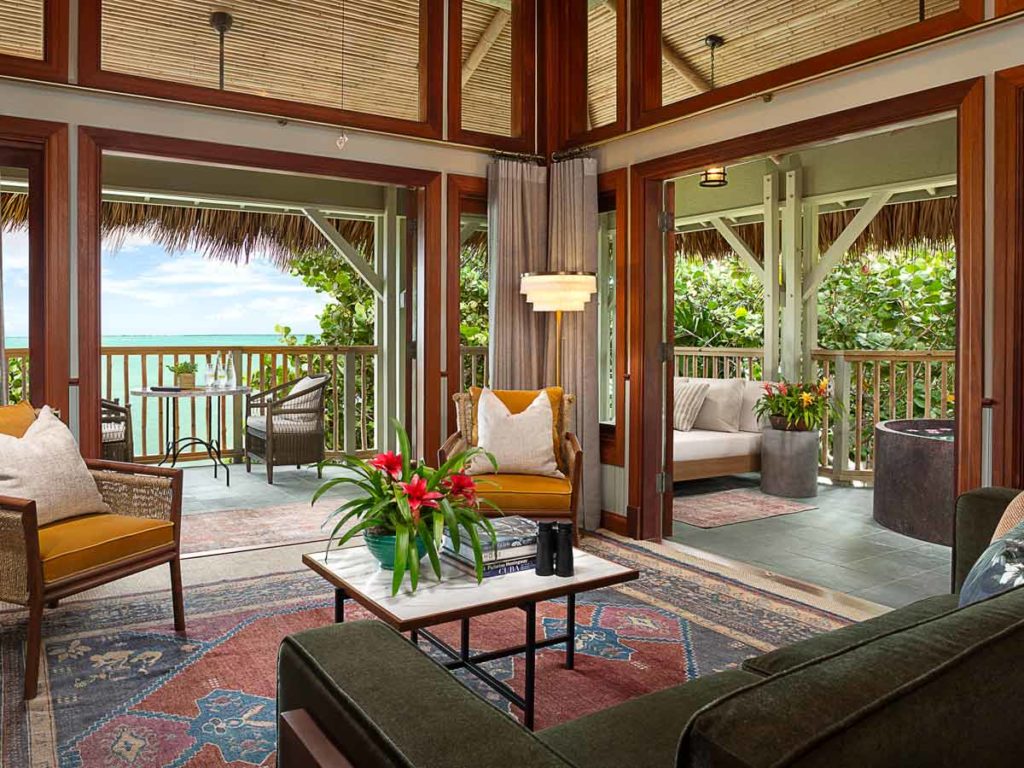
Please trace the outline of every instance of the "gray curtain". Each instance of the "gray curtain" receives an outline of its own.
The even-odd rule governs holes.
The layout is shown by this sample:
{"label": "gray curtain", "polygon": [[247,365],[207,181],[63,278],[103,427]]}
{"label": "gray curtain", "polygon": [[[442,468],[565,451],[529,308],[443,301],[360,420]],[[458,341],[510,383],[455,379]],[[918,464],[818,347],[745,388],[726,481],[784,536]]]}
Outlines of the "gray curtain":
{"label": "gray curtain", "polygon": [[545,315],[534,313],[520,292],[521,273],[545,271],[547,262],[547,169],[534,164],[501,159],[492,163],[488,170],[488,217],[490,364],[490,383],[493,388],[534,389],[544,385],[545,335]]}
{"label": "gray curtain", "polygon": [[[4,223],[2,213],[4,207],[0,205],[0,405],[7,405],[9,401],[8,385],[8,368],[6,356],[5,339],[4,310],[3,251],[3,241]],[[0,196],[0,204],[2,202],[2,196]]]}
{"label": "gray curtain", "polygon": [[[565,391],[576,395],[574,427],[584,454],[581,506],[581,521],[585,529],[596,529],[600,526],[601,492],[598,385],[598,311],[596,294],[587,304],[585,311],[565,313],[563,321],[562,381]],[[593,273],[597,272],[598,223],[597,162],[591,158],[575,158],[551,166],[550,189],[549,271],[581,271]],[[549,379],[554,380],[554,315],[549,317],[552,353],[548,355]]]}

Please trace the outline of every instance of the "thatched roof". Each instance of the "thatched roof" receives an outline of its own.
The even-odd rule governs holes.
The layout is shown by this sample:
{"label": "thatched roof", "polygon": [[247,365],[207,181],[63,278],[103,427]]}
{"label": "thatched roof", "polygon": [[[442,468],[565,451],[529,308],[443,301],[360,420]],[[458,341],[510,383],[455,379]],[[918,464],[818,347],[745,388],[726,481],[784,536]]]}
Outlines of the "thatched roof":
{"label": "thatched roof", "polygon": [[[102,205],[102,234],[115,242],[128,235],[144,235],[170,251],[193,250],[209,258],[239,263],[247,262],[253,254],[260,254],[285,270],[295,254],[331,248],[326,240],[307,218],[298,214],[157,205],[105,201]],[[366,255],[373,252],[373,224],[367,220],[330,219],[348,241]],[[23,228],[28,219],[27,195],[4,193],[0,198],[2,217],[9,229]]]}
{"label": "thatched roof", "polygon": [[[877,215],[862,236],[855,241],[847,253],[859,257],[869,251],[907,250],[916,247],[949,247],[954,243],[957,219],[957,197],[886,205]],[[677,254],[696,259],[716,259],[733,257],[733,250],[717,231],[711,229],[682,233],[676,239]],[[858,212],[854,209],[822,213],[819,218],[819,248],[823,254]],[[735,225],[734,229],[759,257],[763,257],[763,225],[759,223]]]}

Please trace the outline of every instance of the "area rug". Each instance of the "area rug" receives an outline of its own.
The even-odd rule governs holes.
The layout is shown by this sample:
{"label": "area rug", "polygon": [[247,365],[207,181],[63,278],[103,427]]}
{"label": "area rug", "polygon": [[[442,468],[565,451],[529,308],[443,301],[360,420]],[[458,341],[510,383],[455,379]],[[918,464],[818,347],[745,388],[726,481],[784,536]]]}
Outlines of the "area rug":
{"label": "area rug", "polygon": [[326,540],[332,530],[320,528],[329,513],[338,503],[323,501],[314,506],[306,501],[261,508],[244,508],[186,515],[182,518],[182,554],[210,553],[248,548],[288,545]]}
{"label": "area rug", "polygon": [[815,509],[815,506],[765,494],[755,489],[736,489],[697,495],[677,496],[673,498],[673,520],[703,528],[713,528],[738,523],[784,515]]}
{"label": "area rug", "polygon": [[[307,570],[224,581],[186,588],[187,638],[173,633],[167,591],[69,602],[45,614],[40,695],[27,705],[22,700],[25,612],[20,610],[0,612],[1,703],[0,762],[3,766],[59,766],[63,768],[126,767],[273,766],[275,746],[275,664],[278,645],[284,635],[331,622],[333,594],[325,583]],[[586,549],[641,569],[643,578],[628,585],[582,594],[578,600],[576,670],[563,669],[564,650],[554,646],[538,654],[537,727],[547,727],[698,676],[737,667],[744,658],[865,618],[865,611],[834,610],[812,596],[789,590],[774,592],[749,573],[708,562],[672,547],[632,542],[610,536],[587,536]],[[522,641],[523,612],[512,610],[473,620],[474,648],[481,651]],[[539,605],[539,630],[543,637],[564,631],[564,602],[552,601]],[[521,691],[524,682],[521,657],[492,662],[491,672]],[[514,717],[509,703],[496,699],[472,678],[464,682]],[[457,624],[437,628],[452,643],[459,637]],[[353,605],[347,619],[370,617]]]}

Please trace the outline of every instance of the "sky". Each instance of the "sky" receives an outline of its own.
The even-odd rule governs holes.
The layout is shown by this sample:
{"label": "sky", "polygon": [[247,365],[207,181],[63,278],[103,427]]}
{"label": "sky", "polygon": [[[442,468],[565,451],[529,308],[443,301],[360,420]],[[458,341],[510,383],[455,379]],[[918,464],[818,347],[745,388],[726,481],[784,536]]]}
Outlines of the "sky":
{"label": "sky", "polygon": [[[317,317],[329,300],[259,256],[242,266],[207,259],[194,252],[169,253],[144,237],[128,236],[117,251],[107,242],[102,253],[102,335],[274,334],[274,324],[288,325],[298,334],[319,332]],[[26,233],[3,233],[3,257],[5,336],[27,336],[28,258]]]}

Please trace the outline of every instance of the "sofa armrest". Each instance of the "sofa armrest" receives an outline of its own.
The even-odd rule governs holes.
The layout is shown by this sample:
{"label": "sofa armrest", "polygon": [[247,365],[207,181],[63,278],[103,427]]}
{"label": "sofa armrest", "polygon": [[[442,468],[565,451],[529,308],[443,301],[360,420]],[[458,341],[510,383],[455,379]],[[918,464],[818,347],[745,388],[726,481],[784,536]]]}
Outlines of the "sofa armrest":
{"label": "sofa armrest", "polygon": [[955,515],[955,532],[953,552],[953,591],[958,593],[972,566],[989,545],[993,534],[1008,504],[1021,491],[1013,489],[997,487],[987,487],[966,492],[957,499]]}
{"label": "sofa armrest", "polygon": [[42,574],[39,551],[37,515],[35,501],[0,495],[0,600],[26,606],[33,592],[42,590]]}
{"label": "sofa armrest", "polygon": [[[397,632],[379,621],[359,621],[327,626],[286,637],[279,649],[277,711],[305,710],[336,748],[357,768],[479,768],[483,766],[529,766],[537,768],[572,768],[570,764],[524,728],[471,691]],[[287,742],[279,744],[279,768],[298,768],[302,756],[290,751]]]}

